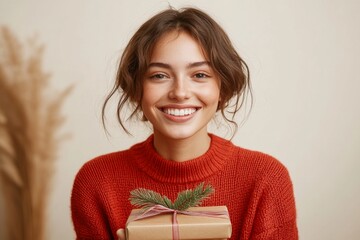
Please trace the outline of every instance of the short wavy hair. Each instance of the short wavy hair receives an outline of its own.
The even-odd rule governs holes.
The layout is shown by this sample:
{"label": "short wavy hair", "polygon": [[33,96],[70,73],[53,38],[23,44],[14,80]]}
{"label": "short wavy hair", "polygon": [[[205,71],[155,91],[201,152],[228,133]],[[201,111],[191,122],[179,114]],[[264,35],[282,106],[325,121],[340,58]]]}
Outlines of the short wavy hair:
{"label": "short wavy hair", "polygon": [[[234,119],[235,115],[243,105],[247,95],[251,92],[249,68],[245,62],[238,54],[227,35],[220,25],[216,22],[207,14],[200,10],[193,8],[184,8],[177,10],[170,8],[155,15],[143,24],[136,32],[130,40],[123,53],[120,60],[114,86],[106,98],[102,108],[102,120],[105,127],[105,110],[108,103],[115,93],[120,93],[117,106],[117,118],[119,123],[126,133],[130,134],[123,122],[135,116],[140,117],[143,92],[143,78],[147,70],[153,49],[158,40],[166,33],[173,31],[184,31],[195,39],[201,46],[209,61],[211,66],[219,78],[221,83],[220,88],[220,101],[218,106],[218,110],[227,122],[234,124],[237,130],[237,125]],[[125,120],[122,114],[124,107],[129,104],[132,112]],[[225,111],[229,106],[232,99],[234,100],[231,104],[232,108],[227,110],[231,117],[228,117]]]}

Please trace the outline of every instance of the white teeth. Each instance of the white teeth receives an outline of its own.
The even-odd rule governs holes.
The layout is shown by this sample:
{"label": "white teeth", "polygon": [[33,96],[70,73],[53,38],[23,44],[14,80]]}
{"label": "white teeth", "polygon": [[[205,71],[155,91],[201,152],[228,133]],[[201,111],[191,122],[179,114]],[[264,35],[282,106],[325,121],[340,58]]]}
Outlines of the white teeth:
{"label": "white teeth", "polygon": [[177,116],[184,116],[193,114],[196,110],[195,108],[178,109],[166,108],[165,108],[162,110],[166,113],[170,115]]}

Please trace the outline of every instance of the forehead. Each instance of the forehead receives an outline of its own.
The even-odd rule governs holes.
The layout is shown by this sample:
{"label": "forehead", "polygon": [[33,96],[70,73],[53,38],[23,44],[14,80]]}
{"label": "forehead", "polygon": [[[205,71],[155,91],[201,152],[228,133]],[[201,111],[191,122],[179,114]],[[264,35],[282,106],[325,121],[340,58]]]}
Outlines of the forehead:
{"label": "forehead", "polygon": [[187,59],[193,61],[208,61],[204,50],[198,41],[188,33],[184,31],[174,30],[175,31],[168,32],[162,35],[155,44],[151,53],[150,58],[150,62],[154,61],[163,60],[185,60]]}

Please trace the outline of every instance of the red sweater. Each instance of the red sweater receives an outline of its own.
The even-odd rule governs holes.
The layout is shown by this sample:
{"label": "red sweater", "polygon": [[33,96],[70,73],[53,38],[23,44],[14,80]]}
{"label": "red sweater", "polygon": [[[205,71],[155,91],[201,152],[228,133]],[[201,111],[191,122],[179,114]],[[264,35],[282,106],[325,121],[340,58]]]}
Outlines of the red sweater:
{"label": "red sweater", "polygon": [[183,190],[193,188],[201,182],[212,185],[216,191],[210,198],[205,200],[202,206],[227,205],[232,223],[232,239],[251,240],[267,239],[286,240],[298,239],[295,205],[292,184],[287,170],[280,162],[268,155],[234,146],[231,142],[211,134],[212,141],[209,150],[203,155],[195,159],[180,163],[164,159],[155,150],[153,146],[153,136],[127,150],[112,153],[98,157],[86,163],[77,174],[74,184],[71,199],[72,217],[76,233],[78,239],[117,239],[116,232],[119,228],[124,228],[128,215],[133,207],[128,201],[130,191],[140,187],[154,190],[174,200],[179,192]]}

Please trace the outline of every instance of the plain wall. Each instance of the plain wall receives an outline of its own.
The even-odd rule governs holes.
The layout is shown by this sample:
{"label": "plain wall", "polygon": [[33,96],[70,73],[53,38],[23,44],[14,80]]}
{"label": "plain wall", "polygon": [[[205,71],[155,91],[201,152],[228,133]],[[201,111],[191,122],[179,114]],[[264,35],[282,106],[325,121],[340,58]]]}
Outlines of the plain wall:
{"label": "plain wall", "polygon": [[[100,117],[101,104],[113,81],[118,58],[126,43],[141,23],[160,10],[166,9],[169,2],[173,7],[196,6],[206,11],[216,19],[228,33],[234,44],[250,67],[254,98],[254,106],[246,122],[242,125],[233,141],[237,145],[266,152],[276,157],[288,167],[294,184],[298,216],[298,225],[301,239],[360,239],[360,110],[359,103],[360,79],[359,75],[360,57],[360,2],[353,0],[306,0],[302,1],[282,0],[265,1],[249,0],[216,1],[212,0],[184,1],[137,0],[127,1],[91,1],[0,0],[0,24],[10,27],[18,37],[25,41],[36,33],[40,42],[45,43],[44,68],[52,73],[51,86],[60,90],[74,83],[75,89],[65,102],[62,113],[68,118],[61,131],[70,133],[73,137],[61,145],[53,187],[50,198],[48,218],[48,240],[75,239],[70,214],[70,194],[75,174],[86,161],[100,154],[127,148],[134,143],[143,139],[152,131],[140,124],[132,124],[133,138],[124,134],[109,115],[112,137],[107,137],[102,129]],[[223,131],[217,131],[217,135],[224,136]]]}

